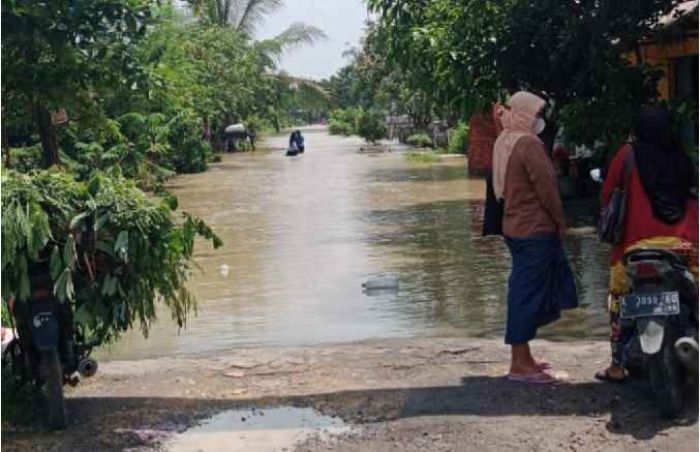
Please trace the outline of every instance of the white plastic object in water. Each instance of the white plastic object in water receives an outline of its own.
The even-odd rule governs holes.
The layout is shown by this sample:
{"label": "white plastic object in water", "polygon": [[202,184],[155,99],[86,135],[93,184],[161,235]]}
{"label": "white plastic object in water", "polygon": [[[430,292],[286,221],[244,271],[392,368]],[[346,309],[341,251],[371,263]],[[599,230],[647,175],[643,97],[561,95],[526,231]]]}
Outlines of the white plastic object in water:
{"label": "white plastic object in water", "polygon": [[246,130],[245,125],[241,123],[236,123],[238,124],[233,124],[226,127],[225,129],[225,133],[234,133],[238,132],[241,133],[246,132]]}
{"label": "white plastic object in water", "polygon": [[369,290],[386,289],[398,289],[399,285],[398,277],[390,276],[382,276],[369,279],[362,284],[362,287]]}
{"label": "white plastic object in water", "polygon": [[229,272],[229,266],[226,264],[222,264],[220,267],[220,271],[221,275],[225,277],[228,276]]}

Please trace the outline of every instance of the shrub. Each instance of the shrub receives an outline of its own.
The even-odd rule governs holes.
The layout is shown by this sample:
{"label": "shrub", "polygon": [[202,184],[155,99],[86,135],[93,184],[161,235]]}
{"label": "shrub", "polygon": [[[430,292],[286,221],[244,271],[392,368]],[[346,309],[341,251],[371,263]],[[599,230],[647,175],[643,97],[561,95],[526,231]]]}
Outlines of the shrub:
{"label": "shrub", "polygon": [[195,301],[185,284],[189,276],[196,235],[211,241],[216,249],[222,243],[202,221],[185,213],[177,224],[172,217],[177,202],[173,197],[149,198],[129,180],[96,171],[87,182],[78,181],[70,174],[54,168],[25,174],[6,169],[2,175],[2,297],[25,299],[31,294],[29,270],[40,264],[48,266],[55,294],[60,301],[72,303],[76,323],[81,326],[89,341],[94,339],[100,344],[114,339],[138,322],[145,336],[156,315],[155,303],[159,300],[167,306],[177,324],[183,325]]}
{"label": "shrub", "polygon": [[329,133],[337,135],[341,135],[348,136],[357,133],[356,128],[356,122],[359,112],[357,109],[350,108],[345,110],[341,109],[337,109],[331,112],[329,120]]}
{"label": "shrub", "polygon": [[382,113],[372,110],[367,111],[361,110],[358,113],[356,121],[356,133],[368,142],[374,143],[378,140],[387,137],[387,131],[385,117]]}
{"label": "shrub", "polygon": [[[39,145],[25,147],[11,148],[6,152],[9,152],[9,167],[21,172],[27,172],[31,169],[41,166],[42,158],[42,151]],[[3,166],[6,161],[3,157]]]}
{"label": "shrub", "polygon": [[448,148],[448,153],[461,154],[468,154],[469,138],[469,128],[468,124],[459,123],[453,132]]}
{"label": "shrub", "polygon": [[248,152],[252,151],[252,148],[250,142],[246,140],[238,140],[236,144],[236,147],[238,151],[244,152]]}
{"label": "shrub", "polygon": [[169,121],[164,131],[167,135],[167,140],[169,144],[169,152],[167,158],[176,171],[184,173],[196,173],[205,171],[207,168],[207,163],[211,160],[212,150],[210,144],[203,140],[201,136],[204,125],[202,119],[197,116],[192,110],[183,110]]}
{"label": "shrub", "polygon": [[422,164],[433,163],[439,162],[442,159],[433,152],[406,152],[405,157],[409,162]]}
{"label": "shrub", "polygon": [[335,120],[332,119],[329,123],[328,129],[330,134],[348,136],[354,134],[354,128],[352,124]]}
{"label": "shrub", "polygon": [[407,144],[417,147],[433,147],[433,142],[430,136],[425,133],[418,133],[409,136],[406,140]]}

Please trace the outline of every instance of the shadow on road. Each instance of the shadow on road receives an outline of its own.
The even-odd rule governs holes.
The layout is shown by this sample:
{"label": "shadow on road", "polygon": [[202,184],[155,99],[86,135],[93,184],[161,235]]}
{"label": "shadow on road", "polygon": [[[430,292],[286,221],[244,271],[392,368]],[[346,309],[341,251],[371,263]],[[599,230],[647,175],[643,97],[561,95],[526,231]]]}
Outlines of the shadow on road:
{"label": "shadow on road", "polygon": [[606,428],[614,434],[629,435],[640,440],[650,439],[672,426],[697,424],[698,404],[697,393],[689,394],[687,410],[675,421],[661,421],[649,397],[648,386],[641,382],[615,385],[594,382],[561,384],[554,386],[536,386],[514,383],[500,377],[472,376],[464,378],[461,386],[400,388],[346,391],[279,398],[272,397],[241,400],[182,398],[135,397],[69,398],[70,428],[65,432],[45,434],[36,428],[29,427],[4,430],[2,437],[3,450],[121,450],[125,448],[142,446],[161,439],[169,434],[185,430],[200,420],[225,409],[255,406],[266,407],[283,405],[315,408],[324,414],[338,416],[347,421],[361,423],[425,416],[464,415],[494,417],[517,416],[541,416],[608,417]]}

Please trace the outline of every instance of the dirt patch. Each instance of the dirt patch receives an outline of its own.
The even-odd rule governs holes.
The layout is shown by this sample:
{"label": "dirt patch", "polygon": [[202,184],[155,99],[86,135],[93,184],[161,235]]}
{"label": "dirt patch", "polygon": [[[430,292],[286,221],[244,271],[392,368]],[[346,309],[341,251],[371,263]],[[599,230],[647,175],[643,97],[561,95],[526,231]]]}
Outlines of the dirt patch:
{"label": "dirt patch", "polygon": [[499,341],[468,339],[403,339],[370,341],[340,345],[286,348],[246,348],[210,357],[104,362],[98,375],[69,393],[70,428],[64,432],[50,434],[31,426],[2,428],[2,450],[112,450],[160,448],[165,440],[224,410],[238,408],[288,406],[313,408],[326,415],[339,417],[356,428],[349,434],[311,438],[296,447],[300,450],[500,450],[694,450],[698,450],[697,393],[689,395],[688,409],[677,422],[659,421],[644,380],[622,385],[601,384],[591,378],[595,370],[606,364],[608,345],[602,342],[555,343],[542,341],[533,343],[537,357],[550,361],[567,381],[554,387],[535,387],[509,382],[503,378],[507,368],[508,349]]}

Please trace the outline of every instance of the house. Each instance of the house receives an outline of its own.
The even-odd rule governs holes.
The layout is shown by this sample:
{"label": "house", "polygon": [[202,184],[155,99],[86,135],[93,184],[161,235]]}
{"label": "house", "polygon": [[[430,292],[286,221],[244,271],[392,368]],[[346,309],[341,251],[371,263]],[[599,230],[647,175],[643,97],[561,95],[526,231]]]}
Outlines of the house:
{"label": "house", "polygon": [[693,114],[694,118],[687,121],[682,128],[683,142],[697,148],[698,142],[698,121],[697,117],[698,81],[698,8],[700,1],[694,0],[680,2],[672,12],[662,17],[659,21],[660,33],[655,39],[644,39],[640,40],[635,50],[630,56],[630,62],[648,64],[660,70],[662,75],[658,85],[659,98],[666,101],[673,106],[677,106],[682,103],[695,106]]}
{"label": "house", "polygon": [[663,75],[658,86],[659,95],[661,99],[670,100],[691,96],[697,100],[698,76],[698,8],[699,0],[681,2],[671,13],[660,19],[659,23],[662,28],[661,34],[655,39],[644,39],[640,40],[634,53],[630,55],[630,61],[634,63],[646,63],[661,70]]}

